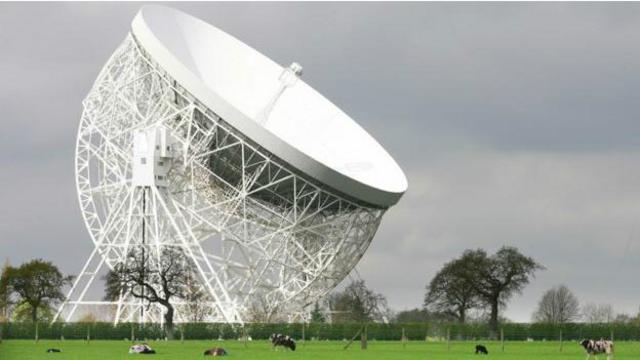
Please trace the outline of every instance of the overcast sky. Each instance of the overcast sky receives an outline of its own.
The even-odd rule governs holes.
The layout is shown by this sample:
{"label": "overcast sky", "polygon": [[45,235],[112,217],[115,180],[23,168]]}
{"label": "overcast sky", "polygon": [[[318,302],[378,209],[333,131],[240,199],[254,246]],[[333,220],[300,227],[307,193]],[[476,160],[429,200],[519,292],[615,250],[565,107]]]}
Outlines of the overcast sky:
{"label": "overcast sky", "polygon": [[[304,80],[341,107],[384,145],[408,175],[409,191],[387,214],[371,246],[357,270],[372,288],[386,295],[395,310],[421,306],[426,283],[444,263],[468,248],[484,248],[491,252],[504,245],[514,245],[546,266],[523,294],[511,300],[505,315],[514,321],[528,321],[543,290],[564,282],[583,301],[612,303],[618,312],[635,313],[640,305],[640,224],[640,123],[638,118],[640,67],[640,4],[591,3],[429,4],[407,3],[181,3],[174,6],[210,22],[254,47],[284,66],[295,60],[304,66]],[[124,38],[140,4],[76,3],[18,4],[0,3],[0,202],[0,257],[17,264],[37,256],[55,262],[67,273],[78,273],[92,247],[78,208],[73,167],[75,139],[83,99],[107,59]]]}

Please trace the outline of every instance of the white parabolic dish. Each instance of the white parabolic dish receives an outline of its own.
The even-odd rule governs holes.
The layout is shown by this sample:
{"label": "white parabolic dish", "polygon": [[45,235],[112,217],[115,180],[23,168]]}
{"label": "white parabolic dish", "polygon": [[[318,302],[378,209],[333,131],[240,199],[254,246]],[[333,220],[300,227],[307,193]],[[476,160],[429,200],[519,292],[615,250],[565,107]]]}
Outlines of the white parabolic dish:
{"label": "white parabolic dish", "polygon": [[407,180],[401,169],[380,144],[344,112],[301,80],[286,89],[270,109],[266,119],[260,119],[281,86],[280,78],[284,68],[236,38],[197,18],[173,9],[161,6],[144,6],[132,23],[132,31],[138,42],[165,71],[206,106],[246,136],[270,152],[309,176],[343,193],[368,203],[386,208],[396,203],[407,189]]}

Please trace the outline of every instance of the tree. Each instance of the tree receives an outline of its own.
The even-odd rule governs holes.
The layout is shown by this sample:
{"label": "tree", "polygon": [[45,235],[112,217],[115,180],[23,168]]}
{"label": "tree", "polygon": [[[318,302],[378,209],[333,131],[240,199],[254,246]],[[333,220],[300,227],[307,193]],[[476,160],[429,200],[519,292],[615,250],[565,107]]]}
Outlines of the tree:
{"label": "tree", "polygon": [[474,279],[467,275],[473,273],[474,269],[472,268],[475,264],[469,262],[462,258],[453,260],[444,265],[442,269],[436,274],[427,287],[427,293],[424,300],[424,308],[429,311],[441,313],[453,318],[461,323],[465,323],[467,311],[478,306],[479,302],[478,294],[475,290],[472,283]]}
{"label": "tree", "polygon": [[324,314],[321,309],[318,302],[315,302],[314,308],[313,309],[310,314],[311,319],[310,323],[325,323],[326,319]]}
{"label": "tree", "polygon": [[250,322],[259,323],[274,323],[287,321],[287,316],[286,311],[282,311],[282,307],[278,305],[274,306],[274,303],[271,301],[264,295],[255,295],[252,302],[249,305],[247,315]]}
{"label": "tree", "polygon": [[97,322],[98,320],[98,318],[96,314],[92,312],[86,312],[76,321],[79,323],[92,324]]}
{"label": "tree", "polygon": [[10,309],[12,304],[11,297],[11,291],[9,281],[9,269],[11,268],[9,263],[7,259],[0,273],[0,322],[8,320],[10,316]]}
{"label": "tree", "polygon": [[[490,313],[490,308],[486,307],[487,306],[478,308],[472,310],[475,310],[470,313],[467,318],[467,323],[470,324],[482,325],[490,323],[491,314]],[[498,323],[502,324],[513,323],[510,319],[501,314],[498,317]]]}
{"label": "tree", "polygon": [[580,308],[578,300],[564,284],[550,289],[545,292],[539,302],[536,310],[533,316],[533,320],[537,322],[556,324],[562,324],[577,320],[580,316]]}
{"label": "tree", "polygon": [[187,318],[192,322],[200,322],[204,321],[206,317],[212,313],[212,309],[208,303],[209,298],[203,289],[201,284],[197,280],[197,276],[193,271],[189,271],[186,279],[185,280],[184,299],[186,303],[185,307]]}
{"label": "tree", "polygon": [[367,288],[363,280],[351,282],[342,292],[333,293],[330,297],[330,308],[332,312],[332,322],[338,323],[355,322],[363,323],[373,321],[385,321],[389,312],[387,305],[386,298],[382,295],[375,292]]}
{"label": "tree", "polygon": [[615,317],[614,310],[611,304],[602,304],[588,303],[584,305],[582,310],[583,320],[588,323],[609,323],[613,321]]}
{"label": "tree", "polygon": [[618,313],[613,320],[614,323],[623,324],[632,324],[635,322],[635,318],[628,314],[624,313]]}
{"label": "tree", "polygon": [[[30,304],[24,301],[17,303],[13,310],[11,316],[11,321],[16,322],[26,322],[33,321],[32,316],[33,310]],[[53,309],[49,306],[43,305],[38,308],[37,315],[37,322],[47,323],[52,321],[55,314]]]}
{"label": "tree", "polygon": [[136,249],[130,251],[125,261],[117,265],[105,276],[106,286],[106,299],[116,299],[122,294],[128,293],[149,303],[157,303],[164,307],[165,333],[168,339],[173,339],[173,320],[175,308],[171,301],[175,299],[185,299],[189,280],[189,265],[187,259],[182,250],[166,247],[161,252],[157,266],[149,268],[150,260],[150,251],[144,251]]}
{"label": "tree", "polygon": [[427,310],[418,308],[407,310],[398,312],[394,318],[394,323],[420,323],[429,321],[431,319]]}
{"label": "tree", "polygon": [[31,321],[35,322],[38,321],[38,311],[42,308],[48,308],[58,301],[64,300],[64,296],[61,289],[72,282],[73,276],[64,276],[57,267],[50,262],[37,259],[24,264],[17,268],[8,267],[9,288],[18,295],[20,303],[26,303],[30,307],[31,315]]}
{"label": "tree", "polygon": [[640,309],[636,315],[632,317],[631,322],[635,324],[640,325]]}
{"label": "tree", "polygon": [[516,248],[504,246],[495,254],[489,257],[484,250],[466,250],[460,260],[470,265],[465,267],[467,277],[478,296],[486,303],[490,310],[489,327],[494,338],[498,330],[499,308],[505,305],[512,296],[521,292],[538,270],[544,269],[535,260],[522,254]]}

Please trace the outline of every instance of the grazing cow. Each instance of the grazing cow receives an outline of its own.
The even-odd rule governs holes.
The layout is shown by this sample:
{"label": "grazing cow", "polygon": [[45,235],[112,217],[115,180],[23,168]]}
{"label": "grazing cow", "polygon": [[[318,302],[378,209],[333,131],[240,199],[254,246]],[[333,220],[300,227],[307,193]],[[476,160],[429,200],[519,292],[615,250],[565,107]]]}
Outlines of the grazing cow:
{"label": "grazing cow", "polygon": [[484,345],[478,344],[475,348],[475,354],[481,354],[488,355],[488,351],[486,347]]}
{"label": "grazing cow", "polygon": [[145,343],[141,344],[136,344],[131,346],[129,350],[129,354],[156,354],[155,350],[154,350],[149,346]]}
{"label": "grazing cow", "polygon": [[295,351],[296,347],[296,345],[294,339],[286,335],[278,334],[272,334],[270,338],[272,344],[274,349],[278,346],[283,346],[284,348],[288,348],[293,351]]}
{"label": "grazing cow", "polygon": [[228,355],[227,351],[225,349],[217,347],[210,349],[205,351],[204,354],[206,356],[224,356]]}
{"label": "grazing cow", "polygon": [[600,340],[585,339],[579,343],[584,348],[587,353],[587,359],[590,359],[600,354],[607,354],[607,360],[611,360],[614,352],[614,343],[611,341],[602,339]]}
{"label": "grazing cow", "polygon": [[60,353],[61,351],[61,350],[54,348],[50,348],[45,351],[48,353]]}

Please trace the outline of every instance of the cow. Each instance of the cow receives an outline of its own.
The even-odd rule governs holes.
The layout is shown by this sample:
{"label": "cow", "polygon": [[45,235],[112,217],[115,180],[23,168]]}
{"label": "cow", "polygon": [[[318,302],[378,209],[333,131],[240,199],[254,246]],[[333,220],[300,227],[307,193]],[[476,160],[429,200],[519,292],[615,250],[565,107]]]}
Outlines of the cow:
{"label": "cow", "polygon": [[60,349],[54,348],[50,348],[45,351],[48,353],[60,353],[61,351]]}
{"label": "cow", "polygon": [[227,351],[225,349],[218,347],[216,347],[205,351],[204,354],[206,356],[224,356],[228,355]]}
{"label": "cow", "polygon": [[613,356],[614,350],[614,345],[613,341],[601,339],[600,340],[584,339],[580,343],[587,353],[587,360],[594,358],[594,356],[596,359],[598,354],[607,354],[607,360],[611,360]]}
{"label": "cow", "polygon": [[272,334],[270,338],[273,347],[275,350],[277,346],[281,346],[285,348],[289,348],[290,350],[295,351],[296,347],[296,345],[294,339],[286,335],[280,334]]}
{"label": "cow", "polygon": [[478,344],[475,348],[475,354],[481,354],[488,355],[488,351],[486,347],[484,345]]}
{"label": "cow", "polygon": [[136,344],[131,346],[129,350],[129,354],[156,354],[156,351],[154,350],[149,346],[145,343],[141,343],[143,344]]}

